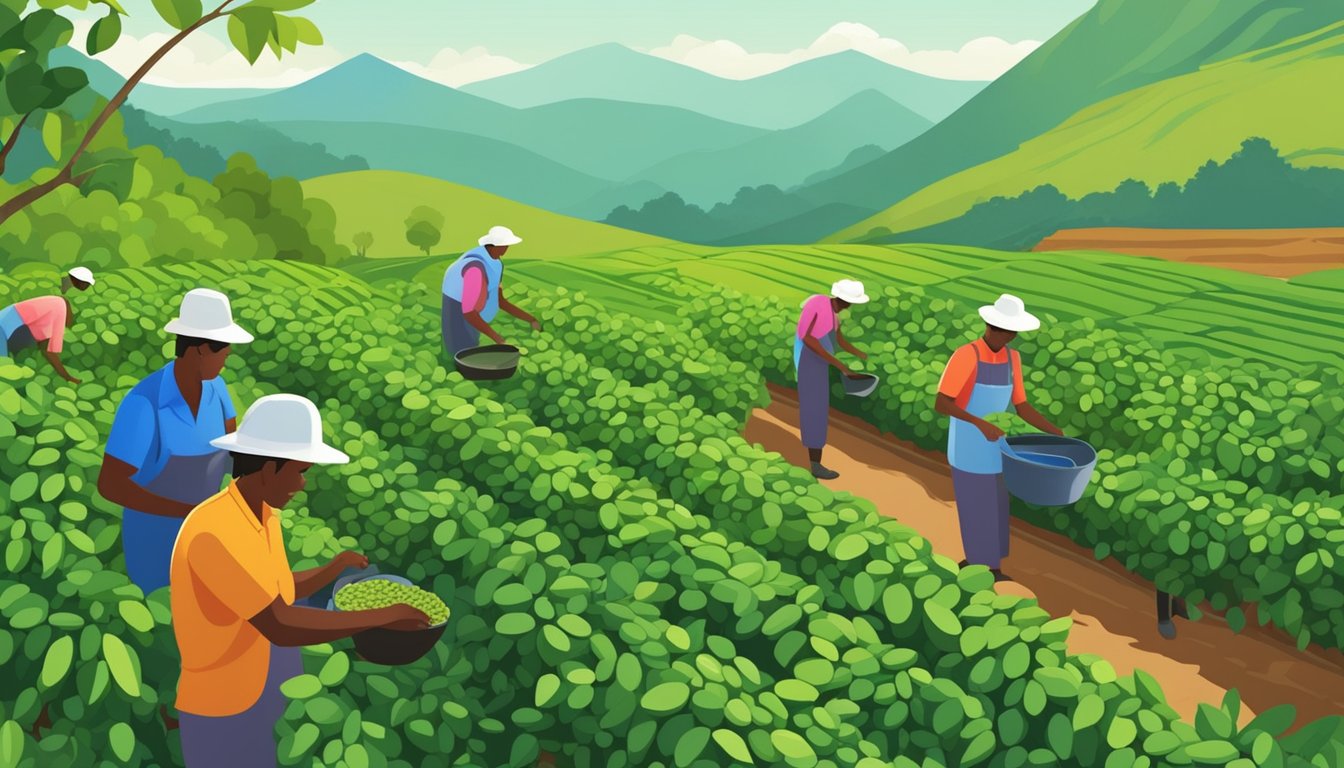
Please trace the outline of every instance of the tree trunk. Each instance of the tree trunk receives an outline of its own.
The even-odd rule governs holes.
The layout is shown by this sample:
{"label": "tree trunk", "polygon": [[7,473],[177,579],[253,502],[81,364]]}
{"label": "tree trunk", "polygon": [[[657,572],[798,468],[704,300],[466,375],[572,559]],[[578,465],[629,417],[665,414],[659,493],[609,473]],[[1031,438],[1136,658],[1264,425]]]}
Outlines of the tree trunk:
{"label": "tree trunk", "polygon": [[93,121],[77,148],[60,172],[53,179],[25,190],[0,206],[0,228],[12,216],[71,180],[75,165],[110,118],[124,103],[132,91],[158,62],[190,34],[204,25],[224,15],[224,11],[235,0],[226,0],[221,5],[172,37],[149,57],[126,82]]}

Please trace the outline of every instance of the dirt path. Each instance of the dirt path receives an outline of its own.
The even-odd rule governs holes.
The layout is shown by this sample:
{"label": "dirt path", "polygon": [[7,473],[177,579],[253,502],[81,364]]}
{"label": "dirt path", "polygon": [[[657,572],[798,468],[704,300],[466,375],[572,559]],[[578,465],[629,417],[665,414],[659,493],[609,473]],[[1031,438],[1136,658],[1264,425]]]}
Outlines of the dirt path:
{"label": "dirt path", "polygon": [[[1242,722],[1273,706],[1289,702],[1297,707],[1300,722],[1344,711],[1344,655],[1336,652],[1303,653],[1270,632],[1250,630],[1234,634],[1221,620],[1207,615],[1200,622],[1177,621],[1179,638],[1168,641],[1157,634],[1153,588],[1119,569],[1097,562],[1091,554],[1062,537],[1013,518],[1011,554],[1002,568],[1016,580],[998,584],[998,591],[1036,598],[1049,613],[1074,619],[1068,642],[1070,652],[1096,654],[1109,660],[1121,675],[1140,668],[1160,680],[1171,704],[1184,718],[1192,719],[1198,702],[1219,702],[1228,688],[1237,688],[1243,700]],[[872,500],[882,512],[918,530],[940,553],[959,561],[963,556],[950,479],[943,459],[878,433],[873,427],[833,411],[825,463],[841,475],[826,485]],[[771,387],[772,404],[753,413],[744,437],[805,466],[805,454],[799,443],[797,406],[792,391]]]}
{"label": "dirt path", "polygon": [[1098,250],[1160,258],[1284,278],[1321,270],[1344,268],[1344,228],[1260,229],[1207,229],[1092,228],[1059,230],[1031,249],[1035,251]]}

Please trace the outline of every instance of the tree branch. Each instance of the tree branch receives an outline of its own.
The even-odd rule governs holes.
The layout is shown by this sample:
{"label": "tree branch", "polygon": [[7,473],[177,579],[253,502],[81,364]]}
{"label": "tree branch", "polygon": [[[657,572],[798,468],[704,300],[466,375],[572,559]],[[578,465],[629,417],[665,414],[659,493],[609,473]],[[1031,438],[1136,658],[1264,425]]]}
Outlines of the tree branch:
{"label": "tree branch", "polygon": [[23,115],[14,130],[12,134],[0,150],[0,174],[3,174],[6,166],[7,159],[16,144],[20,134],[26,122],[33,113],[30,112]]}
{"label": "tree branch", "polygon": [[[123,85],[93,121],[76,149],[65,165],[54,178],[23,191],[0,206],[0,227],[16,213],[66,183],[74,183],[73,171],[76,164],[111,117],[126,101],[131,92],[156,65],[184,39],[199,28],[225,15],[228,7],[236,0],[225,0],[218,7],[172,37],[149,57]],[[87,174],[82,174],[79,180],[87,180]]]}

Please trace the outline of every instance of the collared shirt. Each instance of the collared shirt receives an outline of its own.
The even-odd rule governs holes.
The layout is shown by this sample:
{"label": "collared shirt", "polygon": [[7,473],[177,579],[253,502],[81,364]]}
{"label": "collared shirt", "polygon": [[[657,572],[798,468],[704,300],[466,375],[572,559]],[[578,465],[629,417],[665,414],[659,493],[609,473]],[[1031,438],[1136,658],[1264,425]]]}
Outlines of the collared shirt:
{"label": "collared shirt", "polygon": [[66,300],[61,296],[45,296],[19,302],[13,305],[36,341],[47,341],[47,351],[57,353],[63,351],[63,341],[68,311]]}
{"label": "collared shirt", "polygon": [[242,713],[258,701],[265,685],[272,645],[249,621],[278,598],[291,605],[295,598],[294,578],[287,559],[279,514],[265,505],[260,521],[232,481],[225,490],[201,504],[187,516],[174,547],[171,564],[170,598],[173,626],[183,663],[176,705],[181,712],[217,718]]}
{"label": "collared shirt", "polygon": [[237,415],[223,378],[203,382],[199,407],[195,416],[183,397],[173,374],[174,361],[143,380],[130,390],[117,409],[106,450],[107,454],[138,469],[131,479],[142,488],[159,476],[171,456],[197,456],[218,452],[209,442],[226,434],[225,423]]}
{"label": "collared shirt", "polygon": [[978,362],[993,363],[1012,363],[1013,390],[1011,403],[1015,406],[1027,402],[1019,355],[1006,346],[998,352],[994,352],[982,338],[956,349],[950,359],[938,386],[938,394],[952,397],[963,410],[969,402],[975,384]]}

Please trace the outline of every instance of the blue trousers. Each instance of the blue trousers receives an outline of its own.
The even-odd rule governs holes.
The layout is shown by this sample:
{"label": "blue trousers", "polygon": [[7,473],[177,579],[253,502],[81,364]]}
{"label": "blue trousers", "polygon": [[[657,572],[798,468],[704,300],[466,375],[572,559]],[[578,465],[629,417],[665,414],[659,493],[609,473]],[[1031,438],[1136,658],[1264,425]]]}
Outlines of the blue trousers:
{"label": "blue trousers", "polygon": [[967,563],[1000,569],[1002,559],[1009,554],[1009,519],[1010,499],[1002,474],[979,474],[966,472],[952,468],[952,476],[963,547]]}

